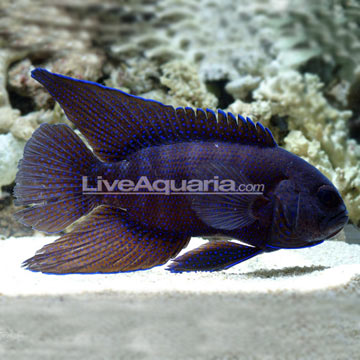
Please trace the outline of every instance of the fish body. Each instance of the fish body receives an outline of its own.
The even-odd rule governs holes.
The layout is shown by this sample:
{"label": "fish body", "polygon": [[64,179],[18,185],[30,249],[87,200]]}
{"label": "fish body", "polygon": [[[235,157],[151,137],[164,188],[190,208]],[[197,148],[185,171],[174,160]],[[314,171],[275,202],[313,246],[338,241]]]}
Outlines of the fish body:
{"label": "fish body", "polygon": [[[210,141],[211,142],[183,142],[167,145],[156,146],[143,149],[129,156],[126,162],[126,171],[121,161],[115,168],[111,164],[109,172],[108,165],[104,164],[102,169],[97,169],[96,174],[111,182],[119,178],[131,179],[134,183],[142,176],[146,176],[151,183],[158,179],[190,180],[196,178],[201,170],[207,167],[209,163],[237,164],[242,167],[243,174],[254,182],[258,183],[266,181],[265,188],[270,190],[266,195],[273,189],[279,179],[281,172],[281,162],[275,162],[273,167],[269,166],[266,180],[260,174],[252,174],[253,165],[257,163],[265,166],[273,155],[273,151],[267,152],[262,149],[240,144]],[[204,223],[193,208],[192,204],[194,197],[188,194],[180,195],[173,192],[171,195],[164,194],[155,196],[141,195],[136,196],[124,195],[103,195],[101,203],[127,209],[131,218],[149,226],[165,230],[172,230],[182,232],[194,236],[208,235],[218,231],[214,228]],[[281,152],[281,148],[276,148],[275,152]],[[217,175],[215,171],[210,178]],[[239,165],[242,161],[246,166]]]}
{"label": "fish body", "polygon": [[[19,204],[32,206],[16,214],[20,221],[42,231],[57,232],[89,213],[72,231],[42,249],[24,264],[31,270],[49,273],[86,273],[131,271],[150,268],[165,263],[185,247],[192,236],[208,236],[220,234],[239,240],[244,244],[226,240],[212,241],[175,259],[168,269],[174,272],[201,270],[211,271],[225,269],[260,253],[285,248],[297,248],[315,245],[339,232],[347,220],[347,211],[339,193],[327,178],[307,162],[277,146],[269,130],[240,116],[236,118],[219,110],[217,115],[210,110],[175,108],[140,98],[90,82],[81,81],[50,73],[42,69],[35,69],[31,75],[43,84],[62,107],[68,117],[79,129],[88,140],[94,152],[90,151],[67,125],[43,125],[35,132],[25,148],[16,181],[15,195]],[[215,187],[215,182],[232,180],[237,186],[220,192]],[[261,191],[237,192],[240,184],[253,188],[261,186]],[[120,191],[118,181],[126,181],[128,192]],[[158,181],[158,192],[147,186]],[[143,178],[142,185],[134,191],[132,184],[137,184]],[[202,184],[212,179],[205,190]],[[190,189],[183,186],[192,183]],[[167,187],[172,180],[172,188]]]}

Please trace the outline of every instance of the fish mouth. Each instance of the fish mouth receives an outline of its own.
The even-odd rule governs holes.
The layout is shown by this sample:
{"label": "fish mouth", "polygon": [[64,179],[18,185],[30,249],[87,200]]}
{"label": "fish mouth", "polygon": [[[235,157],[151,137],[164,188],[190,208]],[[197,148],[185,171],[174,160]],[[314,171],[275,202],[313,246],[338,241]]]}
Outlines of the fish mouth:
{"label": "fish mouth", "polygon": [[322,224],[325,228],[327,232],[331,231],[330,235],[329,235],[325,238],[328,239],[334,236],[339,233],[346,224],[348,221],[348,212],[345,210],[332,217],[323,224]]}
{"label": "fish mouth", "polygon": [[329,223],[331,226],[344,225],[348,222],[348,213],[345,209],[345,211],[343,211],[331,218],[330,217]]}

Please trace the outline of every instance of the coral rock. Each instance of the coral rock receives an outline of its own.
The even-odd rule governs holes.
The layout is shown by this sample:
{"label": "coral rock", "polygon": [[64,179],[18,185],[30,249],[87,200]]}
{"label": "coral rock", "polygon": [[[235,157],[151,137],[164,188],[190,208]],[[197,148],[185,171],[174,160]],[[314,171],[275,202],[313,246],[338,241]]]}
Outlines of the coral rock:
{"label": "coral rock", "polygon": [[0,135],[0,175],[1,173],[0,182],[0,187],[2,186],[11,184],[15,180],[15,176],[17,171],[17,165],[23,154],[23,150],[26,142],[15,138],[11,133]]}

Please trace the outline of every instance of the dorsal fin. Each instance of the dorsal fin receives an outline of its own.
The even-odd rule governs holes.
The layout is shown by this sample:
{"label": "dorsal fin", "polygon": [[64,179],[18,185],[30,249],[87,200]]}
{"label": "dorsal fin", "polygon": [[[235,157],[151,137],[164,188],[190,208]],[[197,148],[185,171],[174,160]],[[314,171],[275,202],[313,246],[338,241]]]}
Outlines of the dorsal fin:
{"label": "dorsal fin", "polygon": [[78,128],[87,139],[98,157],[105,161],[112,162],[120,161],[133,152],[145,147],[182,141],[199,140],[203,141],[214,140],[251,144],[263,147],[276,147],[276,143],[269,130],[259,123],[255,125],[249,118],[245,119],[239,115],[237,119],[230,113],[219,110],[217,115],[209,109],[204,110],[200,109],[194,110],[188,107],[175,109],[171,106],[164,105],[157,101],[144,99],[118,90],[106,87],[96,83],[80,80],[49,72],[44,69],[38,68],[32,71],[32,77],[42,84],[62,107],[68,117]]}

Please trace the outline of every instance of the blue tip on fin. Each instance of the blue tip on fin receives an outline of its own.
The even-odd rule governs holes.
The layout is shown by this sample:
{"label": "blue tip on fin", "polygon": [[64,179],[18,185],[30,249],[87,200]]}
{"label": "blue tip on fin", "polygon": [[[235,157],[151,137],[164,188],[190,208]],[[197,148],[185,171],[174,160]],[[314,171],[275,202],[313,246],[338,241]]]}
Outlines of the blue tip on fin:
{"label": "blue tip on fin", "polygon": [[235,265],[259,254],[264,251],[255,247],[251,247],[225,240],[209,242],[191,251],[187,252],[183,255],[174,259],[167,269],[168,270],[175,273],[193,271],[217,271],[227,269]]}

